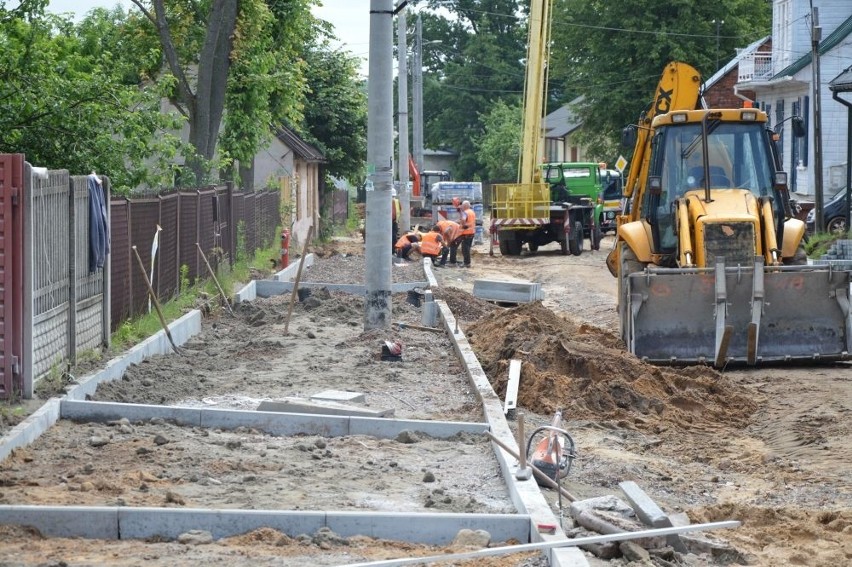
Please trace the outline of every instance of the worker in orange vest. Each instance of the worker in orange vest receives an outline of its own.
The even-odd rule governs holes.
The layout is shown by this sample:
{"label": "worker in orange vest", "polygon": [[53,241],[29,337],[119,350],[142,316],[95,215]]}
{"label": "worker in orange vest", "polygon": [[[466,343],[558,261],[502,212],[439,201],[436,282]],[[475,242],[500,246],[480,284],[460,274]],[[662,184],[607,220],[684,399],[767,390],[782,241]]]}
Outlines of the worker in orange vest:
{"label": "worker in orange vest", "polygon": [[409,256],[414,244],[419,242],[421,239],[420,233],[414,231],[410,231],[398,238],[394,246],[394,250],[399,258],[408,260]]}
{"label": "worker in orange vest", "polygon": [[441,255],[441,260],[438,266],[445,266],[447,262],[447,257],[449,254],[451,263],[455,265],[456,259],[456,252],[458,244],[457,240],[460,233],[460,227],[455,221],[444,219],[438,222],[436,226],[440,228],[443,238],[444,246]]}
{"label": "worker in orange vest", "polygon": [[469,201],[465,200],[461,204],[459,208],[460,214],[460,219],[459,223],[460,227],[459,241],[462,249],[463,263],[463,267],[467,268],[471,268],[471,248],[475,234],[476,224],[476,215]]}
{"label": "worker in orange vest", "polygon": [[422,236],[420,242],[412,245],[419,250],[423,257],[431,259],[433,265],[437,265],[437,258],[441,255],[443,248],[443,238],[440,227],[436,224],[431,230]]}

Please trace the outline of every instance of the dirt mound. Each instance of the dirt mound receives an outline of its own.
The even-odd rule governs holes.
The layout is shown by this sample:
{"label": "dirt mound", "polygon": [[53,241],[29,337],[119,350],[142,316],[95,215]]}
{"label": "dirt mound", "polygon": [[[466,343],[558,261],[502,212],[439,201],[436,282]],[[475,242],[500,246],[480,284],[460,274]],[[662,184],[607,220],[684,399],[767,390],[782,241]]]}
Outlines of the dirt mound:
{"label": "dirt mound", "polygon": [[516,359],[523,361],[518,401],[518,406],[546,416],[561,408],[564,418],[573,420],[617,421],[621,426],[632,426],[643,430],[660,431],[671,425],[686,427],[702,427],[724,422],[733,426],[744,425],[756,407],[746,390],[709,367],[663,368],[645,363],[623,350],[617,337],[609,331],[563,319],[537,302],[511,309],[492,313],[470,327],[467,335],[495,390],[502,398],[507,388],[509,360]]}
{"label": "dirt mound", "polygon": [[324,259],[337,255],[364,255],[364,241],[360,238],[342,239],[336,239],[320,244],[313,244],[310,250],[316,257]]}
{"label": "dirt mound", "polygon": [[842,564],[848,564],[849,554],[849,535],[852,530],[852,510],[845,508],[810,510],[794,507],[767,507],[729,503],[690,511],[690,519],[694,522],[710,522],[736,518],[744,523],[740,528],[724,532],[724,537],[736,545],[757,550],[756,557],[745,557],[751,564],[772,565],[796,564],[831,567]]}
{"label": "dirt mound", "polygon": [[452,287],[440,287],[434,290],[434,295],[435,299],[443,300],[458,319],[465,322],[473,322],[497,311],[502,311],[503,309],[487,301],[478,298],[458,288]]}

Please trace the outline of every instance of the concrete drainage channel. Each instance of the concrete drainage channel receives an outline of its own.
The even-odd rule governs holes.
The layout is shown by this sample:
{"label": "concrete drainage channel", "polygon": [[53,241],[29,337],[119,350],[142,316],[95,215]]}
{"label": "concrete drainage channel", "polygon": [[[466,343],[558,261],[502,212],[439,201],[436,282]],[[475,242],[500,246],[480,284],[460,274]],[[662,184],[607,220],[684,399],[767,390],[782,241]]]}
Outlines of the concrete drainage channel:
{"label": "concrete drainage channel", "polygon": [[[523,544],[541,544],[552,566],[588,566],[584,553],[576,547],[557,547],[569,541],[534,479],[517,480],[518,462],[504,449],[491,443],[517,514],[403,513],[371,512],[324,512],[151,508],[116,506],[40,506],[18,505],[0,506],[0,524],[31,525],[47,536],[104,539],[142,539],[158,536],[173,539],[190,530],[207,530],[217,539],[268,526],[288,534],[311,533],[325,526],[345,538],[357,535],[446,546],[462,528],[487,530],[495,541],[517,540]],[[162,331],[111,362],[99,373],[85,377],[62,398],[51,400],[0,440],[0,461],[15,449],[32,443],[60,419],[101,422],[126,418],[132,422],[160,418],[202,428],[232,429],[246,426],[277,436],[304,434],[339,436],[359,434],[391,439],[403,430],[413,429],[441,439],[461,433],[481,433],[486,429],[507,448],[519,453],[517,443],[504,416],[503,406],[449,308],[442,300],[424,303],[424,318],[438,319],[449,337],[483,408],[485,423],[421,421],[335,415],[301,414],[110,403],[85,401],[101,382],[119,379],[127,368],[153,355],[170,353],[172,347]],[[257,297],[291,292],[297,264],[277,274],[273,281],[253,281],[236,294],[236,302],[251,301]],[[175,343],[182,345],[201,330],[201,314],[195,310],[168,326]],[[438,286],[428,259],[423,263],[428,282],[394,285],[393,292]],[[363,293],[363,286],[336,286],[337,291]],[[558,526],[553,533],[541,533],[536,526]],[[313,264],[313,254],[305,257],[306,266]],[[330,287],[326,284],[306,284],[306,287]]]}

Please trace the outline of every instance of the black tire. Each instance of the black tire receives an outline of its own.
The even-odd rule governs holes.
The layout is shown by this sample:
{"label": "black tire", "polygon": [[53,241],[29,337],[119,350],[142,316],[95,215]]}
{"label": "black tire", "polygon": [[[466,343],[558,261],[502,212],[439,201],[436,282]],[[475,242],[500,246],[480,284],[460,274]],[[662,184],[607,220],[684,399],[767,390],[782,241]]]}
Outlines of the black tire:
{"label": "black tire", "polygon": [[537,251],[539,247],[538,243],[533,241],[527,242],[529,250],[531,254],[535,254]]}
{"label": "black tire", "polygon": [[582,254],[584,236],[582,223],[579,221],[574,221],[572,233],[568,242],[568,246],[572,255],[578,256]]}
{"label": "black tire", "polygon": [[562,255],[568,255],[569,253],[568,240],[567,235],[563,235],[563,239],[559,241]]}
{"label": "black tire", "polygon": [[498,240],[500,253],[504,256],[508,256],[509,252],[508,245],[505,239],[501,236]]}
{"label": "black tire", "polygon": [[842,216],[838,216],[831,219],[826,223],[826,232],[837,235],[845,234],[848,229],[847,225],[846,218]]}
{"label": "black tire", "polygon": [[599,225],[596,225],[592,228],[590,242],[591,240],[591,249],[595,251],[599,250],[603,235]]}
{"label": "black tire", "polygon": [[522,244],[521,240],[514,233],[508,243],[509,256],[520,256],[522,249]]}
{"label": "black tire", "polygon": [[502,231],[498,233],[499,239],[499,247],[502,256],[519,256],[521,252],[521,243],[517,235],[514,231]]}

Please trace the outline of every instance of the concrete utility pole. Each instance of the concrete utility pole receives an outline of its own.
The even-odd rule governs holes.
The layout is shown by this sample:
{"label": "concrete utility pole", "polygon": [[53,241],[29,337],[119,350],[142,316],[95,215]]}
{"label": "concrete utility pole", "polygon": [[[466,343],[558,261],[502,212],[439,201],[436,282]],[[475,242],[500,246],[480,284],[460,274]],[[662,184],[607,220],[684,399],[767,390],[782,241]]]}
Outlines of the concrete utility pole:
{"label": "concrete utility pole", "polygon": [[414,58],[412,69],[412,100],[413,120],[412,125],[413,147],[413,156],[418,172],[422,173],[424,164],[423,131],[423,110],[422,91],[423,87],[422,68],[422,21],[419,13],[416,22],[415,35]]}
{"label": "concrete utility pole", "polygon": [[812,44],[812,64],[813,76],[812,81],[814,124],[814,190],[815,212],[815,231],[825,230],[824,217],[823,168],[822,152],[821,125],[820,77],[819,45],[821,38],[821,30],[818,19],[818,8],[812,8],[811,40]]}
{"label": "concrete utility pole", "polygon": [[410,194],[408,188],[409,173],[408,168],[409,145],[408,118],[408,85],[407,44],[407,27],[406,10],[404,7],[398,14],[398,131],[399,135],[398,142],[398,163],[399,195],[402,212],[399,221],[401,235],[411,228],[410,211]]}
{"label": "concrete utility pole", "polygon": [[393,34],[393,0],[371,0],[370,5],[369,71],[368,82],[368,134],[366,203],[367,213],[365,230],[366,250],[366,292],[364,326],[365,330],[391,327],[391,264],[392,260],[391,225],[391,191],[393,184],[392,158],[393,148],[392,60]]}

